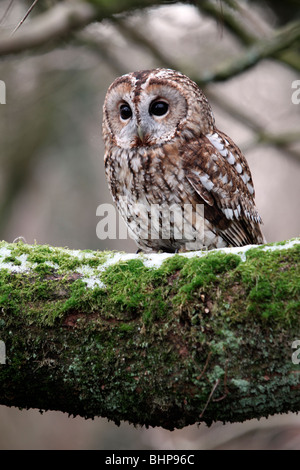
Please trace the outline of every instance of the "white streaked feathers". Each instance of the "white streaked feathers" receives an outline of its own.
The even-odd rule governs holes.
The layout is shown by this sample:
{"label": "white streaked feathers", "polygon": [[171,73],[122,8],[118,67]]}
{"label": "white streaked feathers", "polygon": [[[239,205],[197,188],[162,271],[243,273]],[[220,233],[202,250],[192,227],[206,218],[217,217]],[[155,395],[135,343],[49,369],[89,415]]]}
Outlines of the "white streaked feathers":
{"label": "white streaked feathers", "polygon": [[[236,156],[229,150],[230,146],[229,142],[224,138],[222,138],[216,131],[212,134],[207,134],[206,136],[210,142],[222,157],[226,158],[227,162],[234,167],[238,175],[246,186],[250,194],[253,195],[254,191],[253,185],[249,182],[251,178],[250,174],[244,170],[242,164],[237,160],[238,155]],[[227,219],[231,220],[235,219],[239,219],[242,211],[241,205],[237,204],[231,208],[227,207],[222,207],[222,211]],[[201,184],[209,191],[217,192],[214,183],[210,181],[206,172],[203,176],[198,174]],[[246,217],[251,220],[257,222],[262,222],[258,214],[254,214],[245,207],[243,211]],[[228,178],[228,174],[220,175],[223,185],[233,184]],[[238,189],[235,194],[238,194]]]}
{"label": "white streaked feathers", "polygon": [[[246,185],[250,179],[250,175],[243,171],[243,167],[240,163],[236,161],[236,157],[234,155],[229,149],[229,144],[227,140],[220,137],[216,131],[215,133],[211,134],[207,134],[206,136],[214,147],[215,147],[222,156],[225,157],[230,165],[235,165],[235,169],[242,179]],[[250,184],[250,188],[248,187],[250,193],[253,194],[254,191],[252,186]]]}
{"label": "white streaked feathers", "polygon": [[210,191],[213,189],[214,185],[214,183],[210,180],[209,176],[205,173],[204,175],[200,175],[199,177],[200,181],[207,190]]}
{"label": "white streaked feathers", "polygon": [[227,160],[230,165],[234,165],[236,161],[235,158],[231,152],[228,152],[227,159]]}
{"label": "white streaked feathers", "polygon": [[238,164],[237,162],[236,167],[236,169],[239,174],[241,174],[243,170],[242,171],[242,167],[239,162]]}
{"label": "white streaked feathers", "polygon": [[250,178],[249,174],[245,173],[244,172],[241,176],[241,177],[245,184],[247,184],[247,183],[250,179]]}

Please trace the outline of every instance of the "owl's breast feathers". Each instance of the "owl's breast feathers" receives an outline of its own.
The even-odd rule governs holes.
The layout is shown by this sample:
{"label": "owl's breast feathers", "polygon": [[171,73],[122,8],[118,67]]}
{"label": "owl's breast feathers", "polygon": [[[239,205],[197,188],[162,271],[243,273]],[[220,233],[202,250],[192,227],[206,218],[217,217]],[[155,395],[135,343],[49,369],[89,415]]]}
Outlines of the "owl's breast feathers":
{"label": "owl's breast feathers", "polygon": [[[250,171],[246,160],[239,149],[227,135],[215,130],[212,134],[189,140],[180,150],[177,144],[170,142],[154,147],[141,147],[127,151],[113,146],[106,154],[106,170],[108,182],[114,198],[124,217],[124,213],[120,205],[120,200],[126,196],[129,207],[133,204],[140,203],[148,207],[152,204],[177,204],[183,206],[190,203],[195,209],[197,204],[203,204],[204,210],[205,227],[210,238],[214,232],[218,241],[207,243],[210,248],[221,246],[242,246],[248,244],[260,244],[265,242],[260,226],[261,220],[254,203],[254,190]],[[132,217],[127,214],[125,219],[129,226]],[[160,249],[156,242],[153,248]],[[148,247],[152,245],[150,239]]]}
{"label": "owl's breast feathers", "polygon": [[217,234],[223,238],[228,245],[237,246],[248,244],[260,244],[265,242],[260,226],[262,220],[256,209],[254,201],[254,189],[251,174],[246,160],[241,151],[227,135],[215,129],[213,133],[191,141],[186,144],[183,156],[183,166],[186,178],[195,191],[195,195],[204,201],[204,215],[213,225]]}

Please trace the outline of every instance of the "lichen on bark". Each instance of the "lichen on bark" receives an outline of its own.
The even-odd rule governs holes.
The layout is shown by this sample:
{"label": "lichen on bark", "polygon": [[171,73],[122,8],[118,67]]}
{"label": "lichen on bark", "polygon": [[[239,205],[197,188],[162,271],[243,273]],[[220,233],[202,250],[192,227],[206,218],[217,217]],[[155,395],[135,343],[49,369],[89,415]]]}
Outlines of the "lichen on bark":
{"label": "lichen on bark", "polygon": [[104,416],[118,423],[122,420],[141,425],[162,426],[168,429],[180,428],[192,423],[217,421],[232,422],[300,409],[300,383],[299,366],[292,361],[292,342],[300,337],[299,263],[300,239],[267,246],[237,248],[171,255],[163,254],[135,255],[105,252],[77,251],[47,246],[0,243],[0,340],[5,341],[7,360],[0,367],[0,404],[27,408],[54,409],[89,418]]}

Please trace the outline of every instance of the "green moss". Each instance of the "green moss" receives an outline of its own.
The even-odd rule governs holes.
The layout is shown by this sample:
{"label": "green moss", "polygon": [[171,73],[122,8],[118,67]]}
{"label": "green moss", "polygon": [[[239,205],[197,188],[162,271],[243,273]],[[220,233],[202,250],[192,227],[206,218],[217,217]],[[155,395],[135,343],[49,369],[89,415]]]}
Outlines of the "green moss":
{"label": "green moss", "polygon": [[86,288],[86,284],[80,279],[77,279],[70,287],[70,291],[68,299],[64,302],[62,307],[62,311],[66,313],[71,311],[84,312],[88,314],[92,313],[98,310],[102,311],[102,300],[105,295],[103,289],[97,288],[90,290]]}
{"label": "green moss", "polygon": [[241,390],[242,393],[247,393],[247,392],[250,387],[250,385],[249,381],[242,379],[234,379],[234,377],[231,381],[231,383],[232,383]]}
{"label": "green moss", "polygon": [[214,384],[219,380],[223,378],[225,374],[225,370],[219,365],[216,365],[211,372],[208,373],[208,375],[210,383]]}
{"label": "green moss", "polygon": [[33,268],[42,271],[47,266],[52,267],[54,266],[60,272],[71,272],[80,266],[84,266],[97,267],[102,264],[107,260],[108,252],[91,252],[91,250],[81,250],[78,256],[71,250],[53,247],[46,245],[27,245],[20,241],[21,242],[10,244],[4,242],[0,242],[0,248],[3,246],[10,250],[10,255],[3,261],[10,260],[8,261],[16,260],[17,257],[21,255],[27,255],[27,261],[32,265],[38,265]]}
{"label": "green moss", "polygon": [[87,259],[86,264],[91,267],[93,268],[97,268],[98,267],[102,264],[103,264],[104,260],[103,258],[99,257],[94,257],[90,259]]}
{"label": "green moss", "polygon": [[46,262],[42,262],[38,264],[37,265],[37,266],[33,268],[33,270],[42,276],[50,275],[50,274],[54,272],[54,268]]}
{"label": "green moss", "polygon": [[119,325],[119,327],[120,331],[125,333],[128,332],[132,332],[134,330],[134,326],[131,324],[125,323],[123,323]]}
{"label": "green moss", "polygon": [[[76,275],[76,269],[82,267],[97,267],[107,260],[107,255],[103,253],[92,253],[88,251],[81,251],[80,256],[74,256],[72,251],[62,249],[36,245],[30,246],[23,243],[9,244],[1,241],[0,248],[3,247],[11,253],[3,259],[3,263],[11,262],[16,266],[21,266],[21,272],[11,273],[3,268],[0,272],[0,301],[4,311],[21,312],[26,309],[26,315],[31,318],[33,322],[43,323],[47,325],[51,325],[69,311],[73,309],[82,309],[92,313],[99,305],[98,293],[100,289],[86,290],[86,284],[79,279],[80,274]],[[26,263],[25,267],[17,258],[23,255],[22,261]],[[29,274],[24,273],[25,268]]]}
{"label": "green moss", "polygon": [[141,260],[132,260],[125,263],[119,263],[108,268],[106,270],[102,277],[108,295],[109,303],[109,315],[121,319],[125,316],[127,319],[134,318],[143,312],[143,322],[148,323],[164,316],[167,311],[166,300],[166,293],[161,286],[156,285],[165,277],[164,269],[162,272],[146,268]]}
{"label": "green moss", "polygon": [[221,276],[237,267],[241,261],[240,257],[235,255],[227,255],[223,253],[215,253],[209,254],[208,252],[207,256],[199,258],[195,257],[188,260],[183,267],[180,274],[180,284],[179,291],[173,301],[180,304],[184,301],[190,299],[192,294],[200,288],[204,290],[214,283],[217,282],[217,283],[221,282]]}
{"label": "green moss", "polygon": [[[247,253],[247,262],[239,265],[236,273],[239,283],[241,280],[245,287],[247,305],[243,312],[259,315],[265,318],[286,320],[288,322],[295,320],[296,311],[300,309],[300,275],[299,264],[300,254],[299,245],[295,245],[294,247],[287,250],[282,249],[279,251],[262,251],[258,257],[255,249],[251,250]],[[290,304],[290,308],[286,311],[287,304]]]}
{"label": "green moss", "polygon": [[[2,242],[0,246],[6,246],[10,251],[10,255],[5,257],[4,262],[16,262],[16,258],[27,254],[27,262],[33,265],[31,274],[27,277],[22,274],[11,274],[2,269],[0,280],[0,300],[5,309],[20,311],[20,305],[26,306],[27,314],[35,321],[42,321],[51,324],[73,311],[79,311],[88,314],[99,312],[106,318],[114,318],[124,323],[139,318],[147,326],[156,321],[167,321],[176,308],[180,318],[196,326],[200,324],[208,311],[217,313],[227,322],[234,321],[238,322],[249,313],[266,321],[275,321],[293,322],[299,310],[299,244],[287,250],[273,251],[263,251],[262,246],[247,251],[247,262],[242,262],[239,255],[210,252],[206,256],[189,258],[179,255],[175,255],[166,260],[159,268],[147,268],[143,262],[143,257],[109,266],[100,274],[104,287],[86,288],[86,283],[82,280],[84,274],[75,275],[77,269],[88,268],[99,280],[100,275],[97,270],[108,259],[109,253],[82,251],[79,257],[69,250],[36,245],[30,246],[23,243],[9,244]],[[47,302],[47,312],[39,314],[43,302]],[[203,294],[206,300],[199,300]]]}
{"label": "green moss", "polygon": [[157,271],[166,276],[168,276],[178,271],[181,271],[188,262],[188,258],[186,258],[177,254],[175,254],[175,255],[166,260],[162,265]]}
{"label": "green moss", "polygon": [[[240,256],[221,253],[208,253],[202,257],[171,256],[158,269],[144,266],[144,256],[98,270],[110,254],[85,252],[78,256],[67,250],[8,245],[11,251],[7,257],[15,257],[27,252],[27,259],[41,269],[32,269],[26,274],[11,273],[7,270],[0,270],[1,333],[10,353],[10,367],[0,369],[1,397],[18,397],[19,405],[55,408],[88,417],[99,414],[117,422],[126,419],[139,424],[182,427],[203,419],[209,424],[215,420],[238,421],[257,416],[261,413],[299,409],[299,374],[293,374],[296,367],[291,362],[291,335],[300,335],[297,308],[299,304],[299,254],[294,248],[269,253],[260,248],[247,252],[247,260],[243,262]],[[91,288],[86,287],[85,271],[104,284]]]}
{"label": "green moss", "polygon": [[6,257],[3,261],[5,263],[12,263],[17,266],[20,266],[21,265],[21,261],[19,260],[14,256],[10,256]]}

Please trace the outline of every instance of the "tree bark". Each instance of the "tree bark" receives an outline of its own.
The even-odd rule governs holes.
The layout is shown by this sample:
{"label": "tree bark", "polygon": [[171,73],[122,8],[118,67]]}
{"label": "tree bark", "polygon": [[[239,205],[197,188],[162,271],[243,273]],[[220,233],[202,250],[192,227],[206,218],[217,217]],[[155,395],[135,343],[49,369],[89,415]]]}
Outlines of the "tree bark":
{"label": "tree bark", "polygon": [[122,419],[140,425],[161,426],[170,430],[201,422],[210,424],[214,421],[236,422],[278,413],[300,411],[300,372],[297,346],[300,339],[300,283],[299,266],[300,238],[278,244],[179,254],[127,254],[71,250],[21,243],[0,243],[0,404],[4,405],[45,410],[58,410],[87,418],[102,416],[119,423]]}

